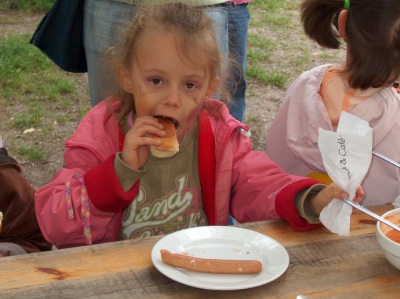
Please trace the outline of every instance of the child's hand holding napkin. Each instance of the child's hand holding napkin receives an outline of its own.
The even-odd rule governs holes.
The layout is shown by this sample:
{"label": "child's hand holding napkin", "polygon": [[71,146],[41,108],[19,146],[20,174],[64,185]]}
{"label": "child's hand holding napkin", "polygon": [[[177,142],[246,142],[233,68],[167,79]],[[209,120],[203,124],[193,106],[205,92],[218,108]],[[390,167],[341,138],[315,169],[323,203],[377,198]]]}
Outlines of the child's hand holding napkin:
{"label": "child's hand holding napkin", "polygon": [[[364,178],[370,166],[372,155],[372,130],[367,122],[353,115],[346,112],[342,112],[336,132],[319,129],[319,139],[318,144],[321,152],[324,165],[327,172],[331,179],[342,189],[348,193],[351,200],[355,197],[356,191]],[[344,202],[335,198],[324,208],[320,215],[321,222],[332,232],[344,236],[349,235],[350,229],[350,216],[352,212],[352,207]]]}

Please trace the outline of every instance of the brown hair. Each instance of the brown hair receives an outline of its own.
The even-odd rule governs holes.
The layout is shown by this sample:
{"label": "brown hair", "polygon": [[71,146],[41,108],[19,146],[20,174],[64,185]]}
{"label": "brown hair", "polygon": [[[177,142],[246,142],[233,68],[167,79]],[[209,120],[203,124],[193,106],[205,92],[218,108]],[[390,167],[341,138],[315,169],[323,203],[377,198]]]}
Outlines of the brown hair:
{"label": "brown hair", "polygon": [[[167,3],[169,4],[144,6],[139,8],[131,24],[126,31],[125,38],[120,47],[113,47],[111,53],[112,59],[112,63],[116,66],[120,64],[127,67],[131,65],[134,54],[135,44],[140,41],[140,37],[145,33],[147,28],[162,28],[167,31],[175,33],[177,37],[177,48],[185,61],[196,67],[203,67],[210,78],[221,77],[221,83],[218,91],[224,101],[229,102],[230,97],[224,82],[227,80],[222,76],[229,73],[226,68],[228,64],[219,52],[216,36],[211,20],[199,9],[185,5],[181,3]],[[128,93],[121,89],[118,94],[118,98],[122,103],[120,111],[117,114],[120,120],[128,113],[134,109],[134,102],[133,95]]]}
{"label": "brown hair", "polygon": [[[349,78],[349,85],[354,88],[366,89],[372,87],[376,88],[390,85],[400,77],[400,2],[396,0],[350,0],[345,30],[347,37],[346,41],[348,50],[348,56],[344,72]],[[344,6],[344,0],[304,0],[301,5],[301,19],[305,33],[322,47],[336,49],[340,47],[340,38],[333,22]]]}

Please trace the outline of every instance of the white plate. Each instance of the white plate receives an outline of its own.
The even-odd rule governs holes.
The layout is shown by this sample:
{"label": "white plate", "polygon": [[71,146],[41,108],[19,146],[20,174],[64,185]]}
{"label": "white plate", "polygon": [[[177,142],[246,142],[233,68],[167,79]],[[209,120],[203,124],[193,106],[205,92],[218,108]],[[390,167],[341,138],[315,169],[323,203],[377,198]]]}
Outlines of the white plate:
{"label": "white plate", "polygon": [[[279,243],[273,239],[265,235],[246,229],[229,226],[206,226],[181,230],[165,236],[156,243],[152,250],[151,256],[154,266],[164,275],[180,283],[194,287],[213,290],[234,290],[250,288],[262,285],[272,281],[281,276],[286,270],[289,264],[289,257],[285,248]],[[212,274],[189,271],[164,264],[161,259],[160,249],[166,249],[173,253],[182,253],[203,258],[226,259],[243,259],[257,260],[262,263],[263,269],[261,273],[257,274]]]}

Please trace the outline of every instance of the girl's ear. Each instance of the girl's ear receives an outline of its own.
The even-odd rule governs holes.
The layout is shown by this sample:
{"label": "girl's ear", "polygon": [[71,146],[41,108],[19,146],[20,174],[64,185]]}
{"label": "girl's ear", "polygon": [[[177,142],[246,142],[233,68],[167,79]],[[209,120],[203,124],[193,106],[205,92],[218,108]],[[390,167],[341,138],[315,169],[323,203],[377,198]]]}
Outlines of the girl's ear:
{"label": "girl's ear", "polygon": [[338,22],[338,31],[341,38],[345,39],[347,38],[346,29],[346,24],[348,12],[349,11],[344,9],[339,13]]}
{"label": "girl's ear", "polygon": [[220,79],[219,77],[215,77],[212,81],[211,79],[206,95],[206,98],[210,98],[217,90],[220,83]]}
{"label": "girl's ear", "polygon": [[122,65],[118,65],[117,68],[117,78],[118,82],[122,89],[129,93],[133,93],[130,74],[128,70],[123,66]]}

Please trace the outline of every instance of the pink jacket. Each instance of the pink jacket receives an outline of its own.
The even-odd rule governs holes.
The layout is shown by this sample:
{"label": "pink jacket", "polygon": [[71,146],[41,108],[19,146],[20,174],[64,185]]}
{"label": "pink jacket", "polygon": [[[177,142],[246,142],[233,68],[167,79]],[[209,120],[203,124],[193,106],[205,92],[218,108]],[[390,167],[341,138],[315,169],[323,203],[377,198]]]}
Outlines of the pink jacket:
{"label": "pink jacket", "polygon": [[[139,180],[128,192],[124,192],[113,169],[114,156],[119,150],[119,126],[114,116],[109,115],[104,101],[92,109],[83,119],[72,137],[66,141],[64,157],[65,167],[56,172],[52,181],[38,190],[35,195],[36,214],[42,231],[48,241],[60,248],[83,245],[87,243],[84,232],[86,210],[90,211],[90,233],[92,243],[110,242],[117,239],[121,223],[122,210],[133,201],[138,191]],[[227,107],[218,101],[211,100],[205,105],[218,113],[218,118],[204,111],[200,117],[199,140],[199,164],[203,203],[210,225],[227,225],[229,213],[240,222],[256,221],[281,217],[288,220],[294,227],[303,230],[315,227],[299,216],[294,204],[294,198],[298,192],[315,184],[314,180],[288,175],[279,168],[262,152],[252,151],[252,141],[238,130],[246,127],[229,115]],[[86,190],[88,197],[87,203],[82,196]]]}
{"label": "pink jacket", "polygon": [[[304,73],[290,86],[268,132],[266,142],[266,152],[276,163],[289,173],[304,176],[312,172],[326,172],[318,146],[318,127],[327,130],[333,130],[331,122],[319,91],[324,74],[330,65],[322,65]],[[396,161],[400,161],[400,98],[394,88],[390,87],[382,90],[365,100],[350,111],[354,115],[369,122],[373,130],[373,149],[386,155]],[[373,155],[370,168],[362,184],[366,194],[362,205],[369,206],[393,202],[400,193],[400,170],[396,167]]]}

